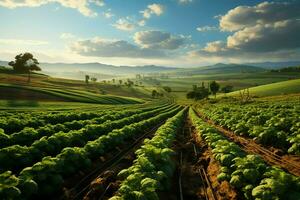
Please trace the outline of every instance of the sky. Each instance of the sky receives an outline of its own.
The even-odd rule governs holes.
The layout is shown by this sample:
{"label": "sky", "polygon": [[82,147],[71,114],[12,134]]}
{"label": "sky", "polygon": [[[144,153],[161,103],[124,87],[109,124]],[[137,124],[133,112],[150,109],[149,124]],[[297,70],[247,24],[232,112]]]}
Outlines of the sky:
{"label": "sky", "polygon": [[296,0],[275,1],[242,0],[125,0],[0,0],[0,60],[13,60],[14,56],[20,53],[31,52],[41,62],[65,62],[70,63],[97,62],[116,65],[156,65],[182,67],[192,67],[218,63],[237,63],[274,61],[292,61],[299,60],[300,50],[300,2]]}

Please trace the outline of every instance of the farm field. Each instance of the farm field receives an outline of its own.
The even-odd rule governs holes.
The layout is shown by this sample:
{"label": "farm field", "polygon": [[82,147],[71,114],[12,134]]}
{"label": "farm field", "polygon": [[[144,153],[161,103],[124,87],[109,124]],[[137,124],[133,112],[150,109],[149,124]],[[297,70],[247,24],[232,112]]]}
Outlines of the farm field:
{"label": "farm field", "polygon": [[145,1],[73,0],[0,0],[0,200],[300,200],[300,0],[236,0],[232,1],[208,0],[149,0]]}
{"label": "farm field", "polygon": [[[291,74],[280,74],[276,77],[264,72],[257,72],[255,79],[253,74],[230,73],[178,78],[159,78],[136,80],[139,84],[135,86],[110,82],[85,83],[84,81],[54,78],[40,74],[33,74],[31,83],[26,83],[26,75],[1,73],[0,89],[2,93],[0,105],[0,199],[7,199],[123,199],[127,200],[138,199],[230,199],[234,200],[245,199],[286,199],[291,200],[300,198],[300,148],[299,131],[300,117],[299,79],[289,80]],[[234,84],[236,91],[226,94],[211,95],[201,100],[187,99],[188,86],[212,83],[211,80],[217,80],[220,85]],[[249,88],[251,96],[246,102],[239,95],[238,89]],[[162,95],[153,98],[153,90]],[[165,91],[165,86],[171,88],[170,92]]]}
{"label": "farm field", "polygon": [[[300,191],[300,142],[299,138],[300,108],[299,95],[279,96],[271,96],[267,98],[257,98],[244,106],[238,99],[228,98],[211,101],[204,100],[200,103],[177,96],[171,93],[164,98],[153,100],[145,99],[126,104],[126,102],[90,103],[62,101],[60,106],[56,101],[37,101],[38,107],[23,100],[16,101],[20,104],[8,104],[8,100],[1,100],[0,131],[1,136],[0,153],[0,179],[1,183],[0,198],[5,199],[96,199],[100,197],[104,199],[180,199],[266,199],[270,197],[280,199],[297,199]],[[177,99],[177,104],[171,103],[170,97]],[[78,94],[90,94],[82,89]],[[10,89],[9,85],[1,84]],[[182,107],[179,102],[185,102]]]}
{"label": "farm field", "polygon": [[[285,81],[292,75],[281,74],[276,77],[260,71],[254,80],[254,74],[231,74],[199,75],[195,77],[173,78],[156,78],[152,80],[139,80],[139,85],[130,87],[111,82],[93,83],[88,84],[81,81],[54,78],[35,73],[30,84],[26,83],[26,76],[18,74],[1,75],[0,89],[2,93],[0,104],[0,199],[123,199],[127,200],[138,199],[237,199],[300,199],[300,142],[299,138],[300,122],[300,103],[298,87],[298,79]],[[199,85],[200,79],[205,85],[216,79],[221,85],[232,84],[238,89],[249,88],[250,94],[255,97],[245,102],[237,95],[238,91],[226,94],[210,95],[207,99],[199,100],[187,99],[186,93],[193,84]],[[154,90],[164,95],[155,98],[150,94]],[[170,87],[172,92],[165,91],[164,86]]]}

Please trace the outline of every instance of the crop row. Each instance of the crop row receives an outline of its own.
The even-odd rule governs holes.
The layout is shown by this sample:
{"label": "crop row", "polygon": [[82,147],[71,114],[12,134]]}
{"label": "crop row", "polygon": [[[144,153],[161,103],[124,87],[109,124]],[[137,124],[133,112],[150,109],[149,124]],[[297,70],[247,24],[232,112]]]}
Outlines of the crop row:
{"label": "crop row", "polygon": [[174,151],[170,148],[175,139],[176,134],[182,126],[185,113],[186,113],[186,108],[170,119],[156,131],[155,136],[150,140],[146,139],[143,146],[135,152],[137,158],[132,166],[127,169],[123,169],[118,175],[123,180],[119,189],[115,196],[109,199],[113,200],[149,199],[153,200],[158,199],[157,191],[164,190],[169,186],[170,178],[173,174],[175,167],[174,161],[171,159]]}
{"label": "crop row", "polygon": [[19,114],[17,117],[5,118],[0,119],[0,128],[4,130],[4,133],[8,135],[21,130],[26,127],[31,127],[35,128],[49,124],[54,124],[61,123],[69,121],[77,120],[88,119],[94,118],[102,115],[105,111],[104,112],[100,111],[101,112],[66,112],[51,114],[38,113],[26,114]]}
{"label": "crop row", "polygon": [[291,154],[300,155],[300,107],[289,105],[290,106],[285,105],[279,106],[278,104],[267,107],[264,105],[257,104],[259,105],[253,104],[255,105],[243,106],[243,107],[231,105],[215,106],[205,106],[200,108],[201,112],[206,116],[218,124],[235,132],[236,134],[249,137],[264,145],[277,147]]}
{"label": "crop row", "polygon": [[105,154],[105,153],[123,143],[130,138],[142,133],[149,128],[172,116],[180,110],[182,109],[179,106],[150,118],[134,123],[135,120],[131,119],[127,125],[120,129],[116,129],[105,135],[100,136],[96,140],[88,142],[87,144],[82,147],[72,147],[64,148],[61,153],[54,157],[44,157],[42,161],[35,164],[31,167],[27,167],[21,171],[18,177],[14,176],[10,172],[6,172],[0,175],[0,181],[5,179],[5,182],[0,182],[0,198],[4,199],[8,199],[12,198],[17,199],[19,198],[28,199],[33,197],[31,196],[36,194],[41,195],[53,194],[62,189],[63,179],[69,177],[75,173],[90,167],[93,160]]}
{"label": "crop row", "polygon": [[296,199],[300,199],[300,178],[287,173],[280,169],[266,164],[258,155],[250,155],[243,152],[237,144],[229,141],[223,136],[213,127],[209,125],[197,116],[194,111],[190,108],[189,115],[198,132],[199,137],[203,138],[212,150],[214,158],[219,162],[222,167],[218,176],[218,181],[227,181],[242,194],[246,199],[265,200],[285,199],[289,200]]}
{"label": "crop row", "polygon": [[44,157],[49,155],[54,156],[61,152],[62,149],[66,147],[80,147],[85,145],[89,141],[94,140],[100,136],[105,134],[113,130],[113,129],[117,129],[129,124],[148,118],[163,111],[167,109],[171,109],[175,106],[172,107],[166,107],[153,110],[146,112],[135,114],[127,117],[112,121],[109,120],[101,124],[90,124],[79,130],[76,130],[65,133],[66,132],[60,132],[56,133],[49,137],[45,136],[36,141],[29,147],[25,146],[15,145],[7,147],[0,149],[0,163],[2,163],[0,167],[0,171],[12,170],[10,171],[16,172],[23,168],[31,165],[36,162],[40,161]]}
{"label": "crop row", "polygon": [[[108,110],[113,111],[119,111],[124,109],[117,107],[102,110],[101,108],[96,108],[95,110],[81,111],[81,110],[69,112],[70,111],[50,112],[37,112],[23,113],[25,112],[14,113],[8,117],[0,117],[0,129],[3,129],[5,134],[11,134],[20,131],[26,127],[38,128],[38,127],[47,125],[48,124],[52,124],[52,125],[60,123],[69,122],[75,120],[85,120],[94,118],[99,117],[107,112]],[[164,104],[147,104],[143,107],[149,108],[158,107],[162,107],[168,104],[162,103]],[[131,109],[144,108],[140,106],[130,106]]]}
{"label": "crop row", "polygon": [[78,130],[88,125],[93,124],[100,124],[108,120],[115,120],[132,115],[156,109],[161,107],[151,107],[153,108],[136,109],[132,110],[118,111],[103,111],[96,117],[91,119],[79,120],[68,121],[61,124],[61,123],[53,125],[49,124],[40,127],[36,129],[32,128],[26,127],[22,130],[16,133],[10,134],[12,135],[7,135],[0,131],[0,146],[1,148],[13,145],[23,145],[30,146],[34,141],[39,139],[45,136],[48,137],[52,135],[61,131],[64,132],[68,132],[72,130]]}

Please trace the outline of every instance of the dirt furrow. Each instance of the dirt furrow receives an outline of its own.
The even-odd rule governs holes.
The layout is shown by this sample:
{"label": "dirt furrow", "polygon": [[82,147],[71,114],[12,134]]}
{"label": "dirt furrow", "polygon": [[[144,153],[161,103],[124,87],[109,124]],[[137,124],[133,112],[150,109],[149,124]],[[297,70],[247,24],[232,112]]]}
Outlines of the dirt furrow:
{"label": "dirt furrow", "polygon": [[160,199],[173,200],[173,199],[188,200],[192,199],[223,200],[234,200],[238,199],[238,196],[234,189],[231,187],[227,181],[218,182],[217,177],[219,173],[220,167],[217,161],[213,157],[212,153],[207,144],[201,139],[192,125],[189,119],[187,118],[182,134],[179,134],[173,149],[177,152],[177,173],[174,178],[172,190],[166,194],[160,196]]}

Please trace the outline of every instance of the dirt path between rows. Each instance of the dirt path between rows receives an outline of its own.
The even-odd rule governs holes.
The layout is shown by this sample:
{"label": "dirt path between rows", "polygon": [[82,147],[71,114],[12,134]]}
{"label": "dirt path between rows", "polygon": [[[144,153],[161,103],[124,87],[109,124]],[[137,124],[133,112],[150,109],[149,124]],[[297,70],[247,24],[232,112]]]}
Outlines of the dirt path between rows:
{"label": "dirt path between rows", "polygon": [[177,163],[177,170],[172,181],[173,183],[170,191],[160,194],[160,199],[169,200],[173,200],[177,199],[182,200],[204,200],[202,199],[211,200],[235,200],[239,199],[235,190],[231,187],[227,181],[223,181],[220,183],[217,179],[217,175],[219,174],[220,166],[218,162],[213,157],[211,150],[208,146],[198,135],[190,120],[186,119],[185,125],[181,134],[178,134],[176,142],[174,143],[173,150],[177,152],[176,165]]}

